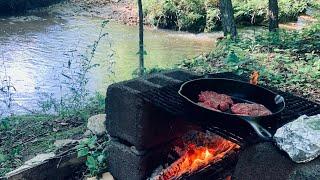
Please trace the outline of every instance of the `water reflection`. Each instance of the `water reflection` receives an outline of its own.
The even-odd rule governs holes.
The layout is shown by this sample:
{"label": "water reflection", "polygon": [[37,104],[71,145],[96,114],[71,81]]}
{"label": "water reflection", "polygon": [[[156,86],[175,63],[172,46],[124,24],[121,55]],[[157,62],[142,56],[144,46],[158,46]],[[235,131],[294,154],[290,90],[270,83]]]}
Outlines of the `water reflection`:
{"label": "water reflection", "polygon": [[[0,19],[0,45],[2,60],[2,66],[7,68],[7,73],[4,72],[4,68],[0,68],[0,79],[6,75],[10,77],[16,91],[13,96],[13,113],[23,113],[32,111],[37,109],[37,103],[42,93],[52,94],[56,97],[62,96],[61,86],[63,86],[64,78],[61,74],[67,67],[69,62],[75,62],[79,54],[85,54],[88,45],[91,45],[97,38],[99,32],[99,28],[103,19],[90,17],[74,16],[60,18],[44,14],[42,15],[13,18]],[[132,71],[137,68],[138,55],[136,55],[138,38],[138,28],[121,25],[116,23],[110,23],[106,29],[109,34],[110,39],[114,53],[115,66],[113,67],[114,75],[110,76],[110,60],[107,56],[110,48],[107,40],[103,40],[98,48],[93,62],[101,65],[90,72],[90,78],[89,87],[91,91],[98,91],[105,93],[107,85],[113,82],[131,78]],[[221,34],[209,34],[191,35],[187,33],[183,33],[157,30],[146,30],[145,35],[145,45],[148,54],[145,61],[147,68],[154,67],[172,67],[181,59],[195,56],[201,53],[210,51],[214,46],[215,37]],[[5,111],[5,106],[0,101],[0,115]],[[4,93],[0,93],[0,100],[4,100],[6,97]],[[76,66],[71,65],[71,69]]]}

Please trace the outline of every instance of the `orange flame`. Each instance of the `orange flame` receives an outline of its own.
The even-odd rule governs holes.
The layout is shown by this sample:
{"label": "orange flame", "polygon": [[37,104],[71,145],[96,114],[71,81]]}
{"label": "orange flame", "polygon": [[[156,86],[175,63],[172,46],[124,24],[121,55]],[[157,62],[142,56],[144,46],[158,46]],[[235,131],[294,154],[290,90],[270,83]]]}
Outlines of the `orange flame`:
{"label": "orange flame", "polygon": [[176,179],[180,177],[185,174],[189,174],[197,171],[211,164],[220,160],[229,152],[234,149],[239,149],[241,146],[224,139],[220,139],[210,147],[197,146],[193,144],[189,145],[187,152],[182,155],[179,159],[172,164],[159,175],[157,179],[162,180],[167,180]]}
{"label": "orange flame", "polygon": [[250,84],[257,85],[258,84],[259,72],[257,71],[253,71],[251,75],[250,76]]}

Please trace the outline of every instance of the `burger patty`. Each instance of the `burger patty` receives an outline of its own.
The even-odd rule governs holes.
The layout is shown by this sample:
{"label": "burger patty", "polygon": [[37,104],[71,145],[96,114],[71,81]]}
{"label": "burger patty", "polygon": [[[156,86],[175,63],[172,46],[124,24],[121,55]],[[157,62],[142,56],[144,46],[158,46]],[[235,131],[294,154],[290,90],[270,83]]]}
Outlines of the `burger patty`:
{"label": "burger patty", "polygon": [[212,107],[211,106],[209,102],[198,102],[197,104],[204,107],[214,111],[222,112],[221,111]]}
{"label": "burger patty", "polygon": [[198,101],[199,99],[199,104],[208,108],[212,108],[216,110],[219,110],[224,111],[228,110],[233,103],[233,101],[230,96],[224,94],[220,94],[213,91],[203,91],[199,94]]}
{"label": "burger patty", "polygon": [[236,103],[238,104],[234,104],[231,108],[231,112],[238,115],[256,116],[263,116],[270,115],[273,113],[263,105],[261,104],[251,103],[253,104],[247,103]]}

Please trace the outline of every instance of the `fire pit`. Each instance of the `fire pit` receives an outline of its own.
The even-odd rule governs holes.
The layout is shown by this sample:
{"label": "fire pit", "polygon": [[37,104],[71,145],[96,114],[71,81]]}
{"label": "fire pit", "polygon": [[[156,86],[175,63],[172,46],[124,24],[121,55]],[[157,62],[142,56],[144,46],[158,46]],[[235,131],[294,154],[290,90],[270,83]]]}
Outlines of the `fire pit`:
{"label": "fire pit", "polygon": [[[198,78],[201,76],[180,70],[176,70],[118,83],[111,85],[108,89],[106,102],[107,128],[112,140],[107,148],[109,166],[109,170],[115,178],[120,179],[172,179],[225,179],[231,177],[238,159],[239,152],[246,148],[248,144],[251,144],[259,141],[255,133],[250,126],[243,125],[239,126],[230,126],[227,124],[210,124],[199,126],[197,122],[206,120],[193,117],[188,117],[186,110],[186,105],[184,100],[179,96],[178,91],[182,83],[188,80]],[[281,91],[273,90],[285,98],[286,104],[286,108],[276,122],[260,124],[270,132],[274,133],[276,129],[303,114],[312,115],[320,113],[320,106],[317,104]],[[230,73],[224,73],[220,74],[213,74],[212,77],[221,78],[228,78],[247,81],[247,79]]]}
{"label": "fire pit", "polygon": [[166,162],[172,162],[171,164],[162,166],[155,171],[151,176],[150,180],[162,180],[173,179],[186,178],[192,176],[208,169],[214,164],[220,161],[226,161],[226,158],[232,154],[236,153],[240,148],[240,146],[234,143],[212,133],[208,132],[205,133],[200,131],[192,132],[188,133],[178,140],[173,142],[172,145],[173,152],[167,156],[173,159]]}

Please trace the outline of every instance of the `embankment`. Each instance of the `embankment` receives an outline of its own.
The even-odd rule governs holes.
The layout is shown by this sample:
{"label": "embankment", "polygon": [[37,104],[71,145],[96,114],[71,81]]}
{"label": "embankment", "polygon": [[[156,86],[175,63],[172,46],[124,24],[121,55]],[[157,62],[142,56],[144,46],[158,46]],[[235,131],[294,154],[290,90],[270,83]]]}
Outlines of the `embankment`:
{"label": "embankment", "polygon": [[0,15],[6,15],[11,14],[22,13],[26,11],[27,10],[36,8],[40,7],[44,7],[55,3],[63,1],[64,0],[0,0]]}

